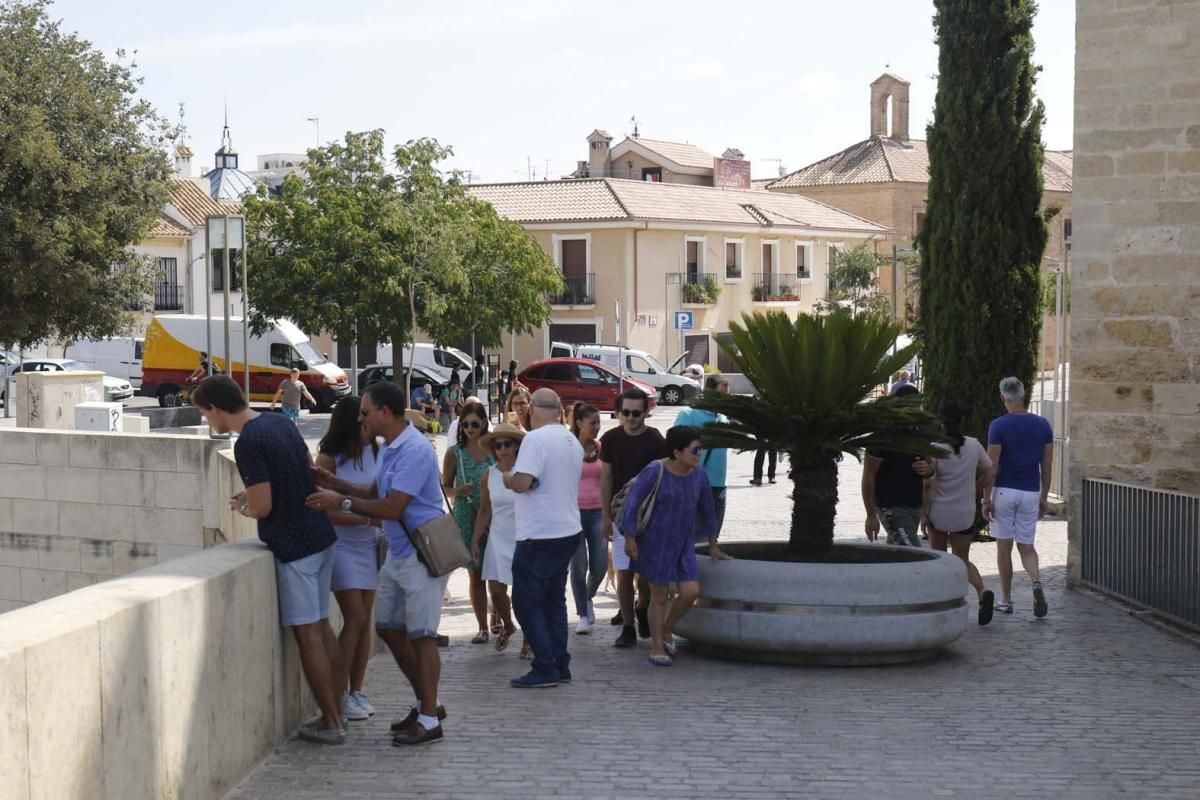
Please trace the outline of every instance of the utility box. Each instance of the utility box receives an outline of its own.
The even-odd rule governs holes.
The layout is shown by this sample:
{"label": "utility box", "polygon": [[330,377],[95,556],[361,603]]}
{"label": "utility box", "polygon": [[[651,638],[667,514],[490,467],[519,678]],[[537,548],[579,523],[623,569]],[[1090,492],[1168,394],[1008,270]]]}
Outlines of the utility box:
{"label": "utility box", "polygon": [[81,371],[77,372],[57,371],[53,372],[22,372],[17,375],[15,394],[18,427],[67,430],[75,429],[75,407],[81,403],[103,402],[104,398],[103,373],[98,371]]}
{"label": "utility box", "polygon": [[107,402],[86,402],[75,405],[75,430],[99,432],[123,432],[123,409],[121,403]]}

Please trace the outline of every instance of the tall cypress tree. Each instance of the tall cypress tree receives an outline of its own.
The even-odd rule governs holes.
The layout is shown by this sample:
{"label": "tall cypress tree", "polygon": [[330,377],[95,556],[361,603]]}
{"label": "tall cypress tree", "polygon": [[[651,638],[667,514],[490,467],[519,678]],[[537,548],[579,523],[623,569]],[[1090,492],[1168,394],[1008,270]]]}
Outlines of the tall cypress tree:
{"label": "tall cypress tree", "polygon": [[1002,410],[998,398],[998,381],[1013,374],[1031,388],[1041,321],[1040,266],[1048,236],[1041,210],[1043,184],[1042,103],[1035,98],[1032,23],[1036,8],[1035,0],[935,0],[935,27],[939,49],[939,77],[933,121],[927,131],[930,173],[926,216],[916,239],[920,255],[920,326],[922,334],[926,393],[934,403],[950,397],[960,402],[969,414],[968,432],[979,436]]}

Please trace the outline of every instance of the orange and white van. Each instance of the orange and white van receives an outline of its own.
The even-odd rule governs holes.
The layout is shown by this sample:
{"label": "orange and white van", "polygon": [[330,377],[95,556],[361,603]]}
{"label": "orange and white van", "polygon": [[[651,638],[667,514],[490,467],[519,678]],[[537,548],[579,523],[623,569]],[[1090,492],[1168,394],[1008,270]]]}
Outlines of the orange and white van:
{"label": "orange and white van", "polygon": [[[305,333],[289,320],[275,320],[267,331],[255,336],[252,330],[249,340],[250,401],[270,401],[283,380],[294,366],[300,370],[302,380],[318,403],[317,410],[325,410],[352,391],[345,372],[316,350]],[[210,346],[205,327],[205,315],[155,315],[147,329],[143,349],[141,394],[158,398],[161,406],[177,405],[188,378],[201,362],[201,354]],[[225,372],[227,357],[231,362],[233,377],[241,385],[245,361],[243,351],[242,318],[229,319],[230,354],[224,354],[224,319],[214,317],[211,321],[211,361],[213,373]]]}

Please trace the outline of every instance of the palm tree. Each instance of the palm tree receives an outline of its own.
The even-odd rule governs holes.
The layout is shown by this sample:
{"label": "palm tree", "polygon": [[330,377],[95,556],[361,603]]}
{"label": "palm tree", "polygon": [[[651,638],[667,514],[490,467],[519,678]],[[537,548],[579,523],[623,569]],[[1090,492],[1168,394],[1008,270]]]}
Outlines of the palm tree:
{"label": "palm tree", "polygon": [[731,322],[732,343],[720,341],[721,347],[756,388],[756,396],[727,395],[706,391],[693,406],[728,416],[730,422],[709,424],[703,430],[704,445],[745,450],[765,447],[790,454],[790,477],[794,484],[792,518],[788,547],[790,551],[826,551],[832,546],[838,490],[838,463],[846,452],[858,458],[865,447],[937,456],[934,443],[945,440],[932,432],[935,419],[922,408],[920,397],[868,399],[873,391],[910,360],[916,345],[891,352],[901,328],[878,318],[837,313],[824,316],[801,314],[794,322],[781,311],[761,315],[743,314],[742,323]]}

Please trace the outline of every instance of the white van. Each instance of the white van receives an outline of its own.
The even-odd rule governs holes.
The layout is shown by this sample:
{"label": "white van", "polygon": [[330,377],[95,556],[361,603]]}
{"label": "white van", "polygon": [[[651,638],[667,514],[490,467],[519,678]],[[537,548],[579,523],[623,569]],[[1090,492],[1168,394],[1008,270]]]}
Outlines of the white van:
{"label": "white van", "polygon": [[144,339],[128,337],[113,337],[99,340],[80,340],[67,347],[64,354],[65,358],[74,360],[114,377],[128,381],[134,389],[140,389],[142,382],[142,362]]}
{"label": "white van", "polygon": [[[404,345],[403,361],[405,366],[434,367],[447,371],[457,367],[464,381],[474,368],[474,360],[464,352],[456,348],[445,346],[436,346],[430,343],[416,343],[415,345],[409,344]],[[377,349],[377,363],[391,364],[393,357],[393,346],[389,343],[379,345]]]}
{"label": "white van", "polygon": [[[313,347],[307,335],[289,320],[274,320],[270,329],[259,335],[250,334],[249,346],[250,401],[270,401],[283,380],[294,366],[300,370],[302,381],[316,400],[318,411],[328,410],[339,399],[351,393],[351,386],[344,371],[329,361]],[[177,404],[188,377],[199,366],[202,354],[210,346],[205,327],[205,315],[155,315],[146,332],[142,375],[143,395],[157,397],[163,406]],[[231,318],[229,322],[230,334],[230,359],[234,378],[241,384],[244,366],[242,318]],[[214,318],[211,322],[211,346],[210,361],[214,372],[224,372],[226,362],[224,347],[224,319]]]}
{"label": "white van", "polygon": [[[673,373],[650,354],[641,350],[613,345],[589,344],[573,345],[554,341],[551,346],[551,357],[575,357],[596,360],[635,379],[654,387],[658,392],[661,403],[665,405],[679,405],[700,392],[701,384],[692,378]],[[623,370],[620,361],[623,355],[624,361]]]}

